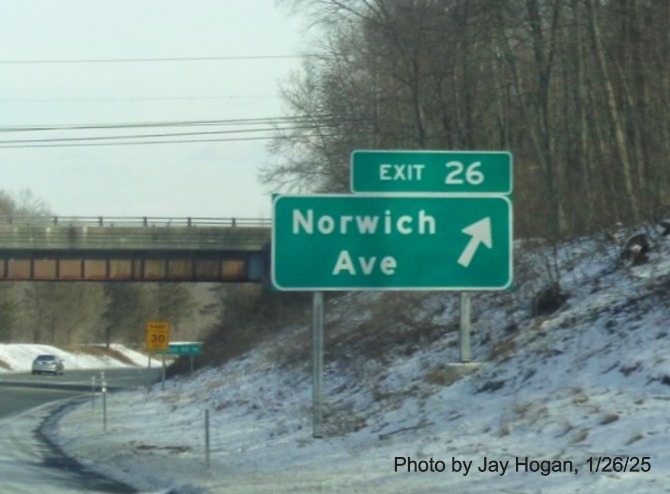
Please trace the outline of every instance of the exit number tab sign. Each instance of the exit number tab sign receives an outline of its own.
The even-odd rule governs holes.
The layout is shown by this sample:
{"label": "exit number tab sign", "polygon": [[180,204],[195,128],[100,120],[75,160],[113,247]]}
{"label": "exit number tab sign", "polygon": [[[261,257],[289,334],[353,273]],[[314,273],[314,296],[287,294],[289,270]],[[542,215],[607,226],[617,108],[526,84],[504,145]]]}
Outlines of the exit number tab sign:
{"label": "exit number tab sign", "polygon": [[272,282],[278,290],[498,290],[509,288],[512,280],[512,204],[506,196],[447,197],[384,195],[288,195],[275,197],[272,248]]}
{"label": "exit number tab sign", "polygon": [[440,193],[458,194],[462,193],[491,194],[511,194],[513,185],[511,153],[503,151],[428,151],[382,150],[355,150],[351,157],[351,188],[354,193],[376,192],[383,193]]}

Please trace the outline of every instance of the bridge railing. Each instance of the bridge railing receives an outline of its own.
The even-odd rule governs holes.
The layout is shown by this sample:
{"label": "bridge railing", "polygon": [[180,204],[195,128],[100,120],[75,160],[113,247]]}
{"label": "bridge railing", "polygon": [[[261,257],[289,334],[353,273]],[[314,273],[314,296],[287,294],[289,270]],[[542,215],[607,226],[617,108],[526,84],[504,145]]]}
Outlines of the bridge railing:
{"label": "bridge railing", "polygon": [[75,226],[79,227],[86,226],[111,227],[233,227],[271,227],[271,219],[259,218],[211,218],[189,217],[184,218],[164,217],[113,217],[93,216],[89,217],[73,216],[24,216],[0,215],[0,225],[35,226]]}

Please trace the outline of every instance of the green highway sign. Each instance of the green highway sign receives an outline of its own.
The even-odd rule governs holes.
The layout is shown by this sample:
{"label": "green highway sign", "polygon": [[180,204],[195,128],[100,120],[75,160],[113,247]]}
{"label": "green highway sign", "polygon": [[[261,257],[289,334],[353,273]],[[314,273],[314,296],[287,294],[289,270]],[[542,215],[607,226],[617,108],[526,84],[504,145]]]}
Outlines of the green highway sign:
{"label": "green highway sign", "polygon": [[287,195],[275,197],[272,239],[272,282],[278,290],[310,291],[337,290],[499,290],[508,288],[512,282],[512,204],[506,196],[438,197],[432,196],[382,195]]}
{"label": "green highway sign", "polygon": [[355,193],[377,192],[386,193],[441,193],[458,194],[462,193],[487,194],[511,194],[513,186],[512,167],[512,155],[505,151],[426,151],[382,150],[355,150],[351,157],[351,190]]}
{"label": "green highway sign", "polygon": [[177,355],[198,355],[202,353],[203,343],[197,342],[171,342],[166,350],[160,350],[155,352],[156,354]]}

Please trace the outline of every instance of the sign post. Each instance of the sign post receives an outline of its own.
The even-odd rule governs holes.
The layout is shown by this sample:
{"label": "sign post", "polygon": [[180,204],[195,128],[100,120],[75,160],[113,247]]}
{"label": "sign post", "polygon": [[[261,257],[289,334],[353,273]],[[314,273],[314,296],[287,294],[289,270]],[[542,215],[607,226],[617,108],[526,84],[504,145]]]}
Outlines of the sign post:
{"label": "sign post", "polygon": [[323,292],[317,291],[313,293],[313,395],[313,437],[318,438],[322,437],[322,426],[323,402],[322,397],[323,375],[323,326],[324,322],[323,307]]}
{"label": "sign post", "polygon": [[460,326],[459,341],[460,357],[461,363],[467,363],[471,361],[471,350],[470,341],[471,323],[470,300],[470,294],[462,291],[460,299]]}
{"label": "sign post", "polygon": [[322,438],[323,332],[323,291],[342,290],[461,290],[460,361],[470,362],[470,291],[507,289],[512,284],[513,224],[512,204],[509,198],[513,188],[512,155],[505,151],[391,151],[362,150],[351,153],[351,195],[291,195],[275,197],[273,204],[272,259],[271,280],[277,290],[313,291],[313,436]]}
{"label": "sign post", "polygon": [[[170,335],[169,330],[169,322],[163,321],[148,321],[146,328],[146,347],[148,351],[154,352],[158,350],[167,350],[169,346]],[[165,390],[166,365],[165,356],[163,353],[162,360],[162,380],[162,390]]]}

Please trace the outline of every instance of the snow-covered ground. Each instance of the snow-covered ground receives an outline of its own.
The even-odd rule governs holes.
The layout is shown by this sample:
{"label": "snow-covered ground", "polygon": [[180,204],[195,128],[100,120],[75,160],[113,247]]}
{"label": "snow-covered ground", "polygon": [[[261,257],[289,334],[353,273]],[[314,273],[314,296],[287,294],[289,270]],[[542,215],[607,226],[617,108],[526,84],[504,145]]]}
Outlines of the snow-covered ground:
{"label": "snow-covered ground", "polygon": [[48,345],[26,344],[0,344],[0,373],[27,372],[31,370],[33,360],[40,354],[55,354],[64,360],[65,370],[86,369],[96,369],[115,368],[133,366],[147,366],[147,356],[122,345],[114,344],[110,345],[111,352],[105,352],[102,346],[88,346],[68,351],[61,348]]}
{"label": "snow-covered ground", "polygon": [[[634,267],[617,264],[594,240],[567,245],[560,251],[561,285],[569,297],[565,305],[552,315],[531,317],[529,293],[536,291],[536,278],[525,273],[545,255],[527,253],[518,263],[518,291],[512,294],[481,294],[473,296],[473,355],[482,365],[453,384],[453,368],[446,363],[458,361],[456,337],[453,331],[413,352],[399,352],[382,361],[371,360],[354,369],[331,362],[327,365],[325,439],[314,439],[311,432],[311,383],[307,365],[281,366],[276,363],[278,340],[271,341],[220,368],[212,368],[169,382],[166,390],[124,392],[109,396],[109,431],[103,434],[97,421],[88,419],[101,410],[84,405],[64,415],[52,433],[64,450],[88,466],[141,489],[175,493],[527,493],[670,493],[670,244],[670,240],[661,240],[648,265]],[[455,303],[444,303],[449,294],[425,294],[444,307],[437,320],[446,326],[458,317]],[[211,465],[206,464],[204,416],[207,409],[210,419]],[[329,307],[330,312],[343,311],[354,303]],[[376,295],[352,294],[349,300]],[[369,315],[352,313],[359,321]]]}

